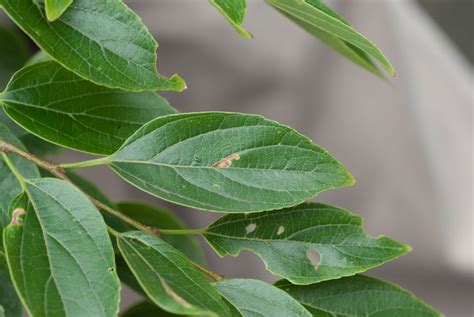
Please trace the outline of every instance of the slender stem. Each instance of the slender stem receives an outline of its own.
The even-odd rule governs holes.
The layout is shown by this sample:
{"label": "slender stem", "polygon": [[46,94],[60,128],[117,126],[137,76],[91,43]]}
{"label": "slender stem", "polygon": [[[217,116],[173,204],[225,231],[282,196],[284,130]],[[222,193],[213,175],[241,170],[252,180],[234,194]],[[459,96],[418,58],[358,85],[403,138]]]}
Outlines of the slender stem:
{"label": "slender stem", "polygon": [[120,232],[117,231],[111,227],[107,225],[106,227],[108,232],[113,236],[117,237],[117,238],[121,236]]}
{"label": "slender stem", "polygon": [[204,228],[200,228],[202,229],[159,229],[161,234],[176,235],[195,235],[202,234],[207,230]]}
{"label": "slender stem", "polygon": [[16,167],[10,159],[5,153],[2,153],[2,156],[7,165],[10,169],[14,175],[17,179],[21,187],[22,191],[26,191],[26,185],[25,181],[23,177]]}
{"label": "slender stem", "polygon": [[60,167],[64,169],[77,169],[81,168],[90,167],[101,165],[108,163],[110,159],[110,157],[101,157],[103,158],[99,158],[80,162],[69,163],[65,163],[58,165]]}
{"label": "slender stem", "polygon": [[211,271],[205,268],[197,263],[193,261],[191,261],[196,268],[216,281],[219,281],[224,279],[225,278],[224,276]]}

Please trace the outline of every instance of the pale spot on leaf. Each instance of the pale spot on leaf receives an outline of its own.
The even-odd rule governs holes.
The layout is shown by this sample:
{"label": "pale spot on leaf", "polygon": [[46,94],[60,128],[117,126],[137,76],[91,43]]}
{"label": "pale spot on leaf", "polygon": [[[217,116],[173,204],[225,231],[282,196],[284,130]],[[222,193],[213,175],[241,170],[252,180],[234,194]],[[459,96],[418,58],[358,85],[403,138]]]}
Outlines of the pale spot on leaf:
{"label": "pale spot on leaf", "polygon": [[284,233],[285,229],[283,226],[279,226],[277,231],[277,235],[282,235],[280,234]]}
{"label": "pale spot on leaf", "polygon": [[180,296],[174,292],[174,290],[170,288],[170,287],[163,278],[159,277],[160,280],[166,293],[174,299],[177,303],[186,308],[188,308],[192,307],[192,305]]}
{"label": "pale spot on leaf", "polygon": [[227,168],[231,166],[233,160],[239,160],[240,158],[240,157],[239,153],[234,153],[230,155],[213,164],[212,167],[215,168]]}
{"label": "pale spot on leaf", "polygon": [[252,224],[254,223],[250,224],[246,227],[246,233],[248,234],[254,232],[257,226],[255,225],[257,224]]}
{"label": "pale spot on leaf", "polygon": [[13,211],[12,216],[11,224],[14,225],[15,225],[19,224],[20,218],[21,217],[24,215],[25,215],[25,210],[22,208],[17,208]]}
{"label": "pale spot on leaf", "polygon": [[319,265],[320,261],[320,257],[319,253],[315,250],[310,249],[310,250],[307,251],[306,254],[307,257],[311,263],[315,268]]}

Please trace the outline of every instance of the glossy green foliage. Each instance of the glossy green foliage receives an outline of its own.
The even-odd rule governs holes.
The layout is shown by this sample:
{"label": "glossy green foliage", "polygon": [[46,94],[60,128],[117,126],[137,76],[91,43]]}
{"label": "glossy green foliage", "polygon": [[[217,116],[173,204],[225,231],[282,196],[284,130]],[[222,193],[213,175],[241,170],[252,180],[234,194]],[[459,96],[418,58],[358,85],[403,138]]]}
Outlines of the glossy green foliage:
{"label": "glossy green foliage", "polygon": [[[31,316],[116,316],[118,309],[120,284],[116,274],[112,246],[107,234],[104,222],[97,210],[86,197],[71,185],[56,179],[45,178],[36,180],[28,180],[26,184],[27,192],[23,199],[19,199],[13,209],[12,223],[4,230],[5,249],[11,275],[18,293]],[[80,295],[80,301],[76,300]]]}
{"label": "glossy green foliage", "polygon": [[58,19],[67,9],[73,2],[73,0],[46,0],[44,1],[45,5],[46,16],[48,20],[49,21],[54,21]]}
{"label": "glossy green foliage", "polygon": [[179,76],[175,75],[170,78],[163,77],[156,72],[156,53],[157,43],[137,16],[121,0],[77,0],[72,3],[63,15],[54,22],[48,22],[41,4],[37,4],[32,1],[18,0],[0,0],[0,4],[6,12],[43,50],[64,66],[82,77],[101,85],[113,88],[121,88],[127,90],[175,90],[182,91],[185,87],[185,83]]}
{"label": "glossy green foliage", "polygon": [[[8,215],[8,207],[12,199],[21,192],[20,184],[0,155],[0,250],[4,249],[3,248],[1,231],[10,222],[10,218]],[[38,169],[34,164],[17,155],[11,155],[10,158],[13,163],[22,175],[26,178],[39,178],[40,176]],[[21,149],[25,150],[24,146],[18,138],[4,125],[0,123],[0,142],[3,140],[8,142],[16,146]]]}
{"label": "glossy green foliage", "polygon": [[381,73],[370,59],[372,58],[379,62],[390,75],[394,75],[394,70],[389,61],[378,47],[357,31],[332,10],[319,0],[265,0],[271,5],[277,9],[304,29],[355,63],[382,77]]}
{"label": "glossy green foliage", "polygon": [[312,203],[304,203],[298,206],[286,209],[251,214],[228,215],[219,219],[208,227],[204,236],[220,256],[230,255],[236,256],[243,250],[249,250],[258,255],[266,264],[268,270],[297,284],[309,284],[355,274],[377,266],[407,253],[410,249],[406,246],[385,237],[374,238],[366,234],[363,230],[361,218],[350,213],[343,209],[327,205]]}
{"label": "glossy green foliage", "polygon": [[25,63],[28,57],[27,47],[23,40],[18,33],[11,29],[4,26],[0,25],[0,91],[6,85],[11,75]]}
{"label": "glossy green foliage", "polygon": [[0,99],[4,104],[4,110],[9,116],[25,129],[46,140],[63,146],[87,152],[101,154],[110,154],[116,151],[132,133],[145,123],[159,116],[177,112],[165,99],[152,92],[130,92],[98,86],[81,78],[53,61],[47,61],[33,64],[24,68],[15,74]]}
{"label": "glossy green foliage", "polygon": [[[141,223],[153,227],[163,229],[184,229],[185,227],[181,220],[164,208],[153,206],[139,202],[133,202],[121,202],[117,203],[117,207],[120,212]],[[204,255],[197,242],[192,236],[186,235],[163,235],[162,239],[183,253],[189,258],[197,263],[204,264]]]}
{"label": "glossy green foliage", "polygon": [[226,316],[230,312],[217,292],[202,275],[182,253],[163,241],[143,232],[131,231],[118,236],[118,245],[121,252],[141,286],[152,301],[166,311],[179,314],[194,315],[205,315]]}
{"label": "glossy green foliage", "polygon": [[248,279],[229,279],[214,283],[217,289],[239,312],[244,317],[262,316],[277,317],[286,317],[291,316],[310,317],[311,315],[304,307],[293,298],[283,291],[273,286],[258,280]]}
{"label": "glossy green foliage", "polygon": [[0,316],[4,315],[2,316],[9,317],[18,317],[22,316],[22,307],[20,301],[17,296],[14,289],[13,285],[11,281],[4,254],[0,252]]}
{"label": "glossy green foliage", "polygon": [[245,38],[250,39],[252,38],[252,34],[245,30],[241,25],[244,19],[246,10],[246,0],[208,0],[227,20],[235,29],[235,30]]}
{"label": "glossy green foliage", "polygon": [[205,210],[227,212],[248,212],[275,209],[294,205],[314,196],[323,191],[353,184],[353,178],[331,155],[304,136],[290,128],[259,116],[234,113],[209,112],[172,115],[156,119],[145,125],[126,141],[122,148],[110,158],[109,166],[126,180],[141,189],[159,197],[176,203]]}
{"label": "glossy green foliage", "polygon": [[288,282],[283,280],[276,283],[276,286],[287,292],[310,310],[314,316],[321,317],[331,317],[335,316],[346,317],[363,317],[367,316],[380,317],[436,317],[442,315],[421,301],[409,292],[393,284],[367,276],[359,275],[348,277],[306,286],[293,285]]}

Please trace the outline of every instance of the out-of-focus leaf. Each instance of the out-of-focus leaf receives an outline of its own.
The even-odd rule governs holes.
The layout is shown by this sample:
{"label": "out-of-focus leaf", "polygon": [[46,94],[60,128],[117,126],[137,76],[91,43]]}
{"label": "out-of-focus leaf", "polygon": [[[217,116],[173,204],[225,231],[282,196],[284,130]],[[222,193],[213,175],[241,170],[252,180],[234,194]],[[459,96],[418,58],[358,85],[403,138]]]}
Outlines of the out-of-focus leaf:
{"label": "out-of-focus leaf", "polygon": [[208,0],[228,21],[235,29],[239,34],[248,39],[252,39],[252,34],[245,30],[241,25],[243,22],[246,10],[246,0]]}
{"label": "out-of-focus leaf", "polygon": [[21,68],[26,61],[28,57],[28,52],[27,47],[24,41],[17,32],[8,28],[4,26],[0,25],[0,91],[3,89],[14,72]]}
{"label": "out-of-focus leaf", "polygon": [[165,311],[148,301],[143,301],[128,308],[125,312],[120,315],[120,317],[163,317],[180,316]]}
{"label": "out-of-focus leaf", "polygon": [[378,61],[390,75],[394,76],[394,70],[392,65],[379,48],[356,30],[320,0],[266,0],[267,2],[304,29],[355,63],[365,68],[371,72],[379,76],[383,76],[379,69],[375,66],[371,59],[372,58]]}
{"label": "out-of-focus leaf", "polygon": [[0,316],[9,317],[22,317],[22,308],[21,303],[15,292],[13,285],[10,278],[9,273],[4,255],[0,251]]}

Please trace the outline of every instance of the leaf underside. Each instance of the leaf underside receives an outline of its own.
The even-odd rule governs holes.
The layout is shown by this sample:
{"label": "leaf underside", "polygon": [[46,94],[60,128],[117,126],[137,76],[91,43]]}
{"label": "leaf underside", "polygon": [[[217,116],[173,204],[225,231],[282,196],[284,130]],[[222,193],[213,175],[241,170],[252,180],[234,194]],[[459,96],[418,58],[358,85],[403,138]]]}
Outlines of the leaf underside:
{"label": "leaf underside", "polygon": [[242,27],[241,25],[244,19],[246,10],[246,0],[208,0],[226,19],[235,29],[235,30],[245,38],[250,39],[254,36]]}
{"label": "leaf underside", "polygon": [[4,232],[6,251],[10,272],[19,295],[31,316],[116,316],[118,311],[120,283],[116,274],[112,245],[106,231],[104,222],[99,213],[86,197],[71,185],[57,179],[43,178],[27,181],[27,196],[17,201],[17,205],[11,208],[22,208],[27,212],[23,220],[13,217],[17,221],[8,226]]}

